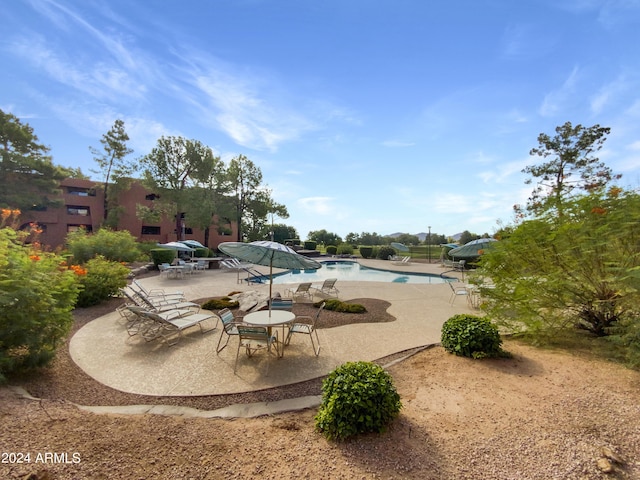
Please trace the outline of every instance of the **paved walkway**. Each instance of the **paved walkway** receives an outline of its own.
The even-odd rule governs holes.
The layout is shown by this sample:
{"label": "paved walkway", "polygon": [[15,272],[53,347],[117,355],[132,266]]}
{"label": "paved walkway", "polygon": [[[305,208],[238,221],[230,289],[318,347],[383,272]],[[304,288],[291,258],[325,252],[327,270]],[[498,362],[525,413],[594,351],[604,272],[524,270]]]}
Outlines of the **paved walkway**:
{"label": "paved walkway", "polygon": [[[234,369],[237,341],[234,337],[219,355],[214,351],[221,332],[220,326],[214,331],[203,334],[196,328],[188,331],[177,345],[170,347],[160,342],[147,342],[128,336],[123,319],[115,312],[90,322],[74,335],[70,343],[70,356],[85,372],[101,383],[121,391],[139,394],[162,396],[179,396],[239,393],[299,382],[325,375],[346,361],[371,361],[412,348],[439,342],[441,325],[452,315],[471,311],[460,298],[452,307],[448,302],[451,291],[447,284],[413,284],[337,281],[341,299],[376,298],[391,302],[389,313],[398,319],[394,322],[350,325],[318,330],[322,348],[318,358],[313,355],[309,339],[304,335],[294,336],[282,359],[260,353],[251,358],[241,354],[236,375]],[[189,299],[226,295],[234,291],[268,291],[268,285],[237,284],[235,273],[222,270],[206,270],[180,280],[165,279],[158,276],[144,278],[140,282],[147,288],[163,288],[168,291],[181,289]],[[441,274],[444,270],[437,264],[413,264],[409,266],[393,266],[389,261],[361,260],[362,265],[403,271]],[[275,285],[274,290],[284,291],[287,285]],[[265,375],[266,361],[270,362],[268,375]],[[257,267],[266,274],[267,268]]]}

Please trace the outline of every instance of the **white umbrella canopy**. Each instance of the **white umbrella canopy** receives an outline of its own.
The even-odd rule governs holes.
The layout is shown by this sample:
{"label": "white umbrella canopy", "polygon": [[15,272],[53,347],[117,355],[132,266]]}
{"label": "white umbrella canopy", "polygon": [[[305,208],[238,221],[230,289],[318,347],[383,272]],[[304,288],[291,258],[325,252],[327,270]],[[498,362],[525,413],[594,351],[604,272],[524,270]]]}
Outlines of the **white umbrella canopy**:
{"label": "white umbrella canopy", "polygon": [[162,244],[158,243],[157,246],[165,248],[173,249],[174,250],[192,252],[194,251],[194,249],[183,243],[179,242],[167,242],[169,243]]}
{"label": "white umbrella canopy", "polygon": [[199,242],[195,240],[183,240],[178,242],[181,243],[190,247],[195,248],[207,248]]}
{"label": "white umbrella canopy", "polygon": [[[279,243],[270,241],[256,241],[251,243],[235,242],[224,242],[218,245],[219,250],[228,255],[253,264],[270,267],[270,276],[269,299],[271,300],[272,296],[272,287],[273,267],[287,269],[317,269],[321,268],[321,264],[313,259],[303,256],[297,253],[289,247]],[[269,302],[269,311],[271,311],[271,301]]]}

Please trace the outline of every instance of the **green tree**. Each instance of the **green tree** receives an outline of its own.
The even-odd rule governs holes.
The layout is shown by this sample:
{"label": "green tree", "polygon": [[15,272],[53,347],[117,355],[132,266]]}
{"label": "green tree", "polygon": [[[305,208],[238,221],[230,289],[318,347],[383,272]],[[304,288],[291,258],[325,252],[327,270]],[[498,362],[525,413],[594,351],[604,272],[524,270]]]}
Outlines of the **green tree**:
{"label": "green tree", "polygon": [[553,209],[561,216],[563,212],[563,203],[576,189],[580,192],[590,192],[606,186],[611,180],[620,178],[620,174],[615,176],[609,168],[593,154],[601,149],[610,129],[596,124],[592,127],[572,126],[571,121],[555,128],[556,135],[552,137],[542,132],[538,137],[539,146],[531,150],[530,154],[549,160],[539,165],[527,166],[522,172],[531,176],[525,183],[530,184],[536,181],[536,186],[529,199],[527,207],[534,214]]}
{"label": "green tree", "polygon": [[414,235],[403,233],[393,240],[394,241],[401,243],[405,245],[417,245],[420,243],[419,239],[417,235]]}
{"label": "green tree", "polygon": [[315,241],[319,244],[330,245],[337,245],[343,242],[341,237],[335,233],[329,232],[325,229],[314,231],[309,232],[307,236],[307,240]]}
{"label": "green tree", "polygon": [[481,238],[480,236],[474,233],[472,233],[467,230],[466,230],[461,233],[459,240],[460,245],[464,245],[469,242],[477,239]]}
{"label": "green tree", "polygon": [[60,202],[56,197],[60,194],[59,185],[60,181],[68,177],[82,177],[81,171],[64,168],[54,165],[51,158],[48,154],[49,148],[40,143],[32,128],[29,124],[23,123],[14,115],[0,110],[0,206],[13,208],[25,211],[35,209],[43,209],[49,206],[59,206]]}
{"label": "green tree", "polygon": [[633,281],[633,275],[640,267],[640,196],[634,192],[623,192],[615,187],[605,193],[595,192],[563,201],[564,221],[559,223],[554,215],[524,221],[481,258],[482,272],[493,280],[495,288],[487,289],[485,293],[488,300],[485,307],[490,315],[515,330],[544,335],[552,334],[559,329],[579,327],[599,336],[606,335],[624,318],[637,318],[639,285]]}
{"label": "green tree", "polygon": [[199,182],[204,182],[211,174],[212,167],[215,163],[212,150],[196,140],[187,140],[181,137],[161,137],[152,152],[142,158],[140,162],[143,168],[143,183],[145,187],[159,194],[160,199],[157,204],[157,209],[154,213],[138,205],[137,214],[145,218],[152,218],[153,214],[174,215],[176,220],[176,232],[178,240],[184,240],[185,212],[188,212],[193,187]]}
{"label": "green tree", "polygon": [[[137,170],[137,165],[130,161],[125,160],[126,156],[132,153],[132,149],[128,148],[126,143],[130,139],[125,130],[123,120],[117,119],[111,128],[101,139],[102,151],[95,148],[89,147],[100,170],[92,172],[103,174],[104,202],[104,217],[106,225],[114,228],[118,225],[119,210],[117,206],[119,193],[129,188],[132,174]],[[109,186],[112,181],[114,186]]]}
{"label": "green tree", "polygon": [[263,179],[261,170],[250,160],[245,155],[240,155],[231,160],[227,171],[228,179],[230,183],[235,214],[235,219],[238,225],[238,233],[237,240],[241,242],[244,237],[250,240],[263,239],[269,228],[267,225],[269,213],[287,219],[289,215],[285,206],[274,201],[271,196],[271,190],[261,183]]}
{"label": "green tree", "polygon": [[227,227],[230,218],[234,216],[234,212],[232,199],[229,195],[230,191],[230,184],[227,177],[225,166],[219,156],[213,156],[209,165],[204,165],[200,175],[194,179],[195,186],[184,193],[187,198],[185,210],[185,216],[193,226],[201,228],[204,232],[204,245],[208,247],[211,226],[215,224],[219,232]]}
{"label": "green tree", "polygon": [[351,232],[347,234],[345,238],[345,242],[354,245],[361,243],[359,234],[352,232]]}
{"label": "green tree", "polygon": [[295,227],[284,224],[275,224],[271,226],[271,231],[273,231],[273,240],[279,243],[283,243],[288,239],[295,239],[299,238],[298,233]]}

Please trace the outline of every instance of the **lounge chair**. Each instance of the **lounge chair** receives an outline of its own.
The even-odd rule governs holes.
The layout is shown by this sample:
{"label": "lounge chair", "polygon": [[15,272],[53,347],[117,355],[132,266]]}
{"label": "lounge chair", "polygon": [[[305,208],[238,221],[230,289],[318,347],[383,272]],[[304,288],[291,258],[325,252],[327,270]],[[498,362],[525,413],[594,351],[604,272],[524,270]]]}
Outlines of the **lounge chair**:
{"label": "lounge chair", "polygon": [[172,291],[168,292],[161,288],[147,289],[141,285],[135,278],[129,286],[129,287],[137,293],[143,294],[147,297],[152,298],[160,297],[166,300],[173,299],[187,300],[185,299],[184,292],[180,291]]}
{"label": "lounge chair", "polygon": [[[139,335],[147,341],[157,338],[160,325],[155,321],[144,314],[148,311],[144,308],[133,305],[127,305],[126,310],[130,313],[127,317],[128,321],[126,326],[129,336]],[[190,310],[172,310],[165,312],[154,312],[159,316],[166,320],[170,320],[190,315],[194,312]]]}
{"label": "lounge chair", "polygon": [[286,297],[290,298],[294,300],[298,297],[308,298],[309,300],[313,300],[313,294],[311,291],[312,285],[311,281],[307,283],[300,283],[295,290],[290,289],[286,289],[284,293]]}
{"label": "lounge chair", "polygon": [[[316,314],[313,318],[308,316],[298,316],[289,327],[289,331],[284,345],[289,345],[291,338],[294,334],[304,334],[309,335],[315,355],[318,356],[320,352],[320,344],[317,329],[317,322],[323,309],[326,306],[324,301],[319,308]],[[314,333],[316,338],[316,343],[313,339]]]}
{"label": "lounge chair", "polygon": [[156,312],[161,312],[173,310],[188,309],[193,313],[200,310],[200,305],[194,302],[182,301],[178,299],[170,300],[165,300],[148,298],[139,294],[132,290],[130,291],[126,289],[120,289],[121,294],[130,302],[128,304],[144,308],[144,309]]}
{"label": "lounge chair", "polygon": [[[270,353],[272,345],[279,357],[278,338],[277,329],[270,335],[268,328],[263,326],[257,326],[239,323],[236,326],[238,332],[239,340],[234,369],[236,373],[239,354],[241,348],[245,348],[247,356],[251,357],[256,352],[266,347],[267,353]],[[266,374],[268,374],[269,362],[267,360],[267,370]]]}
{"label": "lounge chair", "polygon": [[[177,344],[182,337],[182,332],[187,329],[198,325],[202,334],[206,333],[213,330],[217,327],[217,316],[211,313],[195,313],[185,316],[178,316],[173,318],[169,318],[156,312],[144,311],[140,314],[151,321],[155,322],[157,328],[154,333],[154,338],[160,338],[170,346]],[[216,326],[205,330],[202,325],[205,321],[216,319]],[[172,337],[176,337],[174,341],[170,341]]]}
{"label": "lounge chair", "polygon": [[[237,321],[233,314],[228,308],[224,308],[218,312],[218,316],[222,322],[223,326],[218,343],[216,349],[216,353],[218,354],[227,346],[231,336],[238,336],[237,324],[242,322]],[[224,345],[220,346],[222,339],[225,334],[227,339]]]}
{"label": "lounge chair", "polygon": [[337,297],[340,291],[335,287],[336,281],[337,283],[337,278],[329,278],[331,279],[326,279],[320,287],[312,287],[312,289],[316,291],[320,294]]}
{"label": "lounge chair", "polygon": [[404,256],[400,257],[396,256],[395,257],[392,263],[395,265],[410,265],[411,263],[411,257],[409,256]]}

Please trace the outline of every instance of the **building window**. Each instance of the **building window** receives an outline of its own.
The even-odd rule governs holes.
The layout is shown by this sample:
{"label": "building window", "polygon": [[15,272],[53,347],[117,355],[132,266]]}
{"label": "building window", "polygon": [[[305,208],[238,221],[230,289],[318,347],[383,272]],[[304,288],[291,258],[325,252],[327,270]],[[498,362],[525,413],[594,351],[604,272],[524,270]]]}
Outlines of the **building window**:
{"label": "building window", "polygon": [[67,214],[70,215],[85,216],[89,216],[90,212],[89,207],[79,206],[67,206]]}
{"label": "building window", "polygon": [[67,224],[67,233],[76,232],[80,230],[83,230],[88,233],[92,233],[92,225],[73,225],[69,224],[68,226]]}
{"label": "building window", "polygon": [[142,235],[160,235],[161,233],[161,227],[157,226],[144,226],[143,224],[141,232]]}
{"label": "building window", "polygon": [[95,190],[87,188],[73,187],[66,187],[67,189],[67,194],[71,195],[82,196],[95,196]]}

